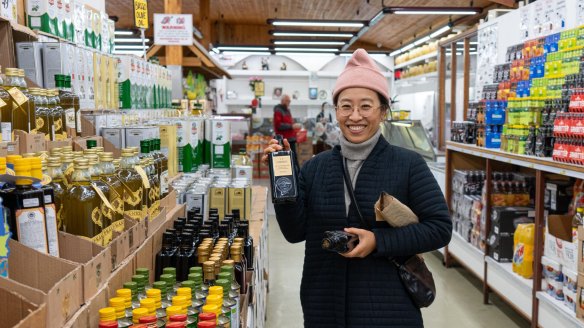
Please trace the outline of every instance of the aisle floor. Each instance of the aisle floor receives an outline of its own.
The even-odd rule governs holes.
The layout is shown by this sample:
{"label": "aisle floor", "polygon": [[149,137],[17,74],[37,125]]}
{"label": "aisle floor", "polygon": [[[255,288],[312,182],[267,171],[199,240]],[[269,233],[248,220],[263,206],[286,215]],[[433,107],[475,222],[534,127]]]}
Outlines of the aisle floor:
{"label": "aisle floor", "polygon": [[[437,301],[428,309],[423,310],[425,326],[430,328],[455,327],[473,328],[478,327],[530,327],[529,323],[496,296],[491,295],[491,305],[482,305],[482,283],[471,275],[463,268],[454,268],[446,269],[442,264],[442,258],[440,253],[426,255],[426,259],[434,276],[438,294]],[[271,204],[269,204],[269,286],[267,319],[266,328],[293,328],[302,327],[302,310],[300,305],[299,290],[304,252],[304,243],[291,244],[286,241],[280,231]]]}

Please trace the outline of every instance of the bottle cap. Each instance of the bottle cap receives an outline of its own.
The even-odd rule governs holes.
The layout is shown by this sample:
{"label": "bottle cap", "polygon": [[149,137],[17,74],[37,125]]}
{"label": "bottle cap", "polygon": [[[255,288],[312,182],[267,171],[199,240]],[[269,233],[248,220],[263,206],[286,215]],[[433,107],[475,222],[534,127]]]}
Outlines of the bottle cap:
{"label": "bottle cap", "polygon": [[174,284],[174,279],[173,275],[169,274],[161,274],[160,277],[161,281],[165,282],[167,286],[167,288],[171,288]]}
{"label": "bottle cap", "polygon": [[208,295],[206,299],[206,303],[208,304],[221,305],[221,307],[223,303],[222,288],[221,291],[221,295],[217,294]]}
{"label": "bottle cap", "polygon": [[209,295],[223,295],[223,287],[221,286],[216,285],[214,286],[209,287]]}
{"label": "bottle cap", "polygon": [[161,293],[161,295],[164,294],[166,294],[167,290],[167,283],[164,281],[157,281],[153,283],[153,288],[159,289]]}
{"label": "bottle cap", "polygon": [[115,308],[111,307],[107,307],[99,310],[99,313],[100,321],[116,321],[116,312]]}
{"label": "bottle cap", "polygon": [[186,280],[181,283],[181,287],[189,288],[191,289],[191,293],[195,288],[195,282],[191,280]]}
{"label": "bottle cap", "polygon": [[166,274],[171,274],[175,276],[176,276],[176,268],[172,267],[167,267],[163,269],[163,273]]}
{"label": "bottle cap", "polygon": [[174,306],[174,305],[166,308],[166,313],[168,317],[175,315],[182,314],[183,314],[183,307],[181,306]]}
{"label": "bottle cap", "polygon": [[[232,280],[232,275],[230,271],[223,271],[217,277],[221,280],[227,280],[229,282],[233,281]],[[222,267],[222,270],[223,270],[224,267]]]}
{"label": "bottle cap", "polygon": [[119,297],[123,298],[125,301],[125,307],[127,308],[131,306],[131,300],[132,294],[131,289],[124,288],[122,289],[118,289],[116,292],[116,296]]}
{"label": "bottle cap", "polygon": [[139,323],[139,319],[144,316],[146,316],[149,314],[149,310],[145,308],[137,308],[132,311],[133,321],[133,323]]}
{"label": "bottle cap", "polygon": [[[236,261],[230,260],[226,260],[222,262],[223,265],[222,270],[227,270],[231,271],[233,269],[235,262]],[[224,269],[227,267],[229,267],[228,269]]]}
{"label": "bottle cap", "polygon": [[168,322],[165,327],[168,328],[186,328],[186,322]]}
{"label": "bottle cap", "polygon": [[132,291],[133,294],[136,290],[137,290],[138,286],[136,282],[134,281],[131,281],[124,283],[123,286],[125,289],[128,289]]}
{"label": "bottle cap", "polygon": [[202,309],[204,313],[213,313],[217,314],[219,312],[219,308],[218,306],[214,304],[209,304],[208,302],[208,304],[203,306]]}
{"label": "bottle cap", "polygon": [[223,295],[224,297],[228,295],[229,291],[231,288],[231,283],[229,280],[225,279],[219,279],[215,281],[216,285],[222,287]]}
{"label": "bottle cap", "polygon": [[100,321],[98,327],[99,328],[118,328],[118,322],[116,321]]}
{"label": "bottle cap", "polygon": [[140,300],[140,307],[148,309],[150,312],[150,309],[154,308],[155,310],[155,300],[151,298],[145,298]]}
{"label": "bottle cap", "polygon": [[142,275],[146,277],[147,280],[149,277],[149,272],[150,272],[148,268],[137,268],[136,270],[136,274],[138,275]]}
{"label": "bottle cap", "polygon": [[191,281],[196,282],[202,282],[203,278],[201,273],[191,273],[188,275],[188,279]]}
{"label": "bottle cap", "polygon": [[181,287],[177,289],[177,295],[182,296],[184,296],[188,298],[191,298],[192,292],[191,288],[187,287]]}
{"label": "bottle cap", "polygon": [[159,300],[161,297],[161,291],[160,289],[152,288],[146,291],[146,293],[147,297],[155,300]]}
{"label": "bottle cap", "polygon": [[172,297],[172,305],[175,306],[180,306],[184,308],[186,308],[186,303],[188,303],[188,298],[185,296],[179,296],[181,295]]}
{"label": "bottle cap", "polygon": [[201,273],[202,275],[203,269],[202,271],[202,267],[198,266],[194,266],[196,267],[192,267],[189,269],[189,273]]}
{"label": "bottle cap", "polygon": [[173,315],[169,317],[170,322],[186,322],[187,320],[187,315],[181,314],[176,314],[178,315]]}
{"label": "bottle cap", "polygon": [[109,303],[110,307],[117,308],[115,309],[122,307],[120,308],[125,308],[125,299],[121,297],[115,297],[109,299]]}
{"label": "bottle cap", "polygon": [[146,315],[148,316],[144,316],[139,319],[139,323],[146,323],[144,324],[151,323],[156,323],[157,321],[157,317],[153,315]]}
{"label": "bottle cap", "polygon": [[207,322],[211,321],[214,323],[216,322],[217,316],[215,312],[204,312],[199,314],[199,321],[207,321]]}

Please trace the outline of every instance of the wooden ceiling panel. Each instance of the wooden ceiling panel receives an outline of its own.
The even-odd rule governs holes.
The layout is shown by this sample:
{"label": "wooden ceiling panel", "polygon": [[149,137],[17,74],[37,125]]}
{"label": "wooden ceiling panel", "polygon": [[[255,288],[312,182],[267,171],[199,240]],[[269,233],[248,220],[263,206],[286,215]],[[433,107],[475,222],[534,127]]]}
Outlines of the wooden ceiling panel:
{"label": "wooden ceiling panel", "polygon": [[[371,20],[382,8],[382,3],[386,6],[470,6],[471,0],[407,0],[403,1],[389,0],[247,0],[211,0],[210,18],[212,26],[225,25],[224,32],[230,35],[218,35],[217,31],[212,32],[211,42],[216,43],[220,40],[237,40],[239,44],[256,45],[258,41],[268,45],[271,36],[260,36],[256,33],[266,33],[273,28],[265,22],[269,19],[315,19],[338,20]],[[375,45],[380,43],[383,49],[393,49],[399,47],[400,42],[409,40],[416,34],[421,35],[428,31],[429,26],[441,26],[447,22],[450,17],[441,15],[386,15],[378,24],[372,27],[359,40],[361,44]],[[133,24],[133,16],[132,1],[118,0],[106,1],[106,10],[110,15],[118,17],[117,28],[131,28]],[[183,13],[192,13],[196,26],[198,22],[199,0],[183,0]],[[150,15],[164,12],[164,0],[149,0],[149,7]],[[473,6],[482,7],[492,6],[496,2],[508,2],[508,0],[489,1],[485,0],[473,0]],[[332,30],[329,28],[277,28],[281,29],[310,30]],[[454,16],[450,18],[454,20],[461,16]],[[344,29],[336,29],[354,31],[355,29]],[[242,28],[248,24],[250,28]],[[153,33],[151,28],[147,34]]]}

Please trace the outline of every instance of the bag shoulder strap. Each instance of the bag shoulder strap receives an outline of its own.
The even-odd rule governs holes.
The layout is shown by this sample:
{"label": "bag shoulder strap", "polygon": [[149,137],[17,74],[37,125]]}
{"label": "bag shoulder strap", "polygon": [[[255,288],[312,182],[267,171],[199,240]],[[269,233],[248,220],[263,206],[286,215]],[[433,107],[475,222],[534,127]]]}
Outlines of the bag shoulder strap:
{"label": "bag shoulder strap", "polygon": [[351,200],[352,204],[353,204],[359,218],[364,227],[370,228],[370,225],[364,218],[361,211],[355,196],[354,191],[348,170],[347,165],[347,161],[345,157],[344,159],[343,168],[344,178],[345,184]]}

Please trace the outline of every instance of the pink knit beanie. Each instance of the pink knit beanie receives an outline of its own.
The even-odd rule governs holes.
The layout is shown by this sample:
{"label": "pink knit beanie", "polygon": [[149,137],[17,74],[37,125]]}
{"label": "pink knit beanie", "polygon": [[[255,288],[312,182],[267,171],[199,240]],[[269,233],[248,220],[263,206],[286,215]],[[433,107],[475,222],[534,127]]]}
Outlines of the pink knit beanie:
{"label": "pink knit beanie", "polygon": [[389,99],[389,86],[387,80],[380,71],[377,65],[364,49],[359,48],[355,51],[337,80],[333,92],[333,101],[336,101],[336,98],[342,90],[354,87],[360,87],[370,89],[377,92],[387,99]]}

